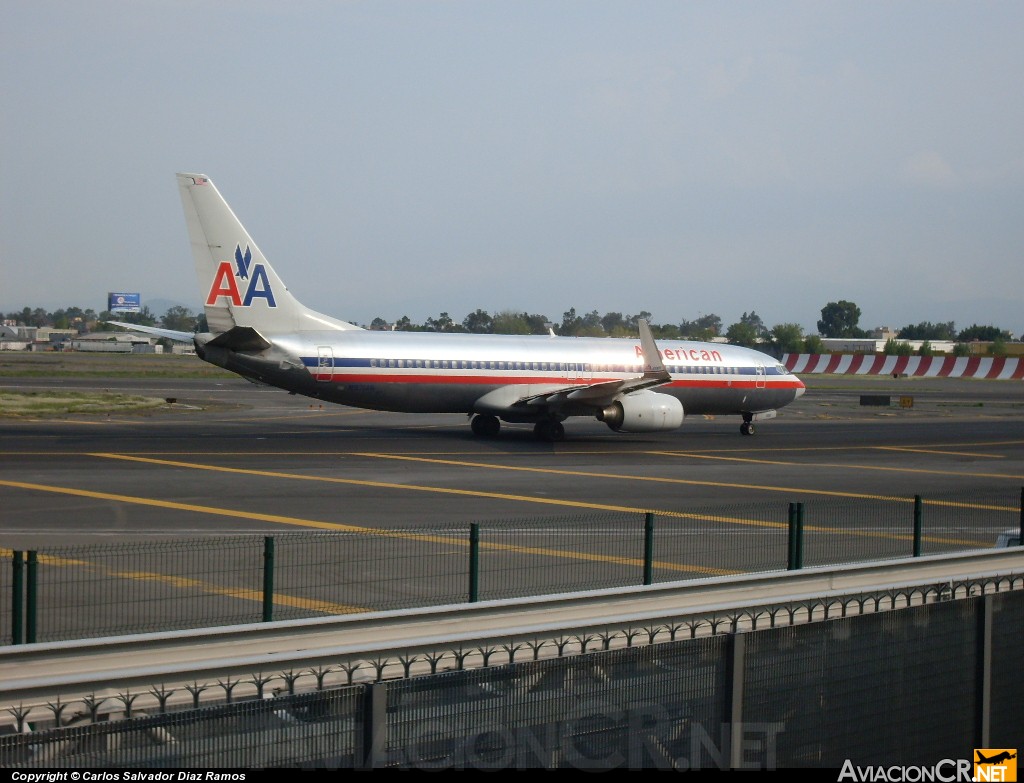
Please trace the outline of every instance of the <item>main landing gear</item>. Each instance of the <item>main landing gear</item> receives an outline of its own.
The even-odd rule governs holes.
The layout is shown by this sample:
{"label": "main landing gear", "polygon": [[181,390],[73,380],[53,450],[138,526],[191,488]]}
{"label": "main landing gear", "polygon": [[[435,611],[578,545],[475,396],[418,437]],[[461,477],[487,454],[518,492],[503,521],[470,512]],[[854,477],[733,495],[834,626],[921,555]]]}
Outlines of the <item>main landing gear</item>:
{"label": "main landing gear", "polygon": [[480,437],[485,437],[489,438],[497,436],[500,430],[500,421],[497,416],[480,414],[473,417],[471,421],[471,428],[473,433]]}
{"label": "main landing gear", "polygon": [[[471,420],[471,429],[474,435],[485,438],[492,438],[497,436],[500,430],[501,423],[498,417],[490,414],[476,414]],[[556,442],[564,440],[565,436],[564,426],[556,419],[544,419],[534,424],[534,434],[537,439],[548,442]]]}
{"label": "main landing gear", "polygon": [[544,419],[536,423],[534,427],[534,433],[538,440],[550,442],[556,442],[564,440],[565,434],[564,427],[561,422],[551,419]]}
{"label": "main landing gear", "polygon": [[755,434],[755,427],[752,420],[752,414],[746,413],[742,415],[744,420],[740,427],[740,433],[745,436],[750,436]]}

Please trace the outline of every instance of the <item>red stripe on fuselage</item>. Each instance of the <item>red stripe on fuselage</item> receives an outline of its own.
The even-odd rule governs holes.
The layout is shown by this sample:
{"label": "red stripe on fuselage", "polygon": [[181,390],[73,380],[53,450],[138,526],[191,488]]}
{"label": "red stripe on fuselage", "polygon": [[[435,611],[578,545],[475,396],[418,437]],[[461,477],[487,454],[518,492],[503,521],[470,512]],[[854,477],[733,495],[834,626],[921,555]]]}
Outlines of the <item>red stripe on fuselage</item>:
{"label": "red stripe on fuselage", "polygon": [[[458,375],[336,373],[329,381],[336,383],[422,384],[489,385],[552,385],[584,387],[618,379],[612,378],[569,379],[562,377],[532,376]],[[764,379],[710,375],[697,378],[675,379],[663,385],[667,387],[688,388],[799,388],[800,382],[796,379]]]}

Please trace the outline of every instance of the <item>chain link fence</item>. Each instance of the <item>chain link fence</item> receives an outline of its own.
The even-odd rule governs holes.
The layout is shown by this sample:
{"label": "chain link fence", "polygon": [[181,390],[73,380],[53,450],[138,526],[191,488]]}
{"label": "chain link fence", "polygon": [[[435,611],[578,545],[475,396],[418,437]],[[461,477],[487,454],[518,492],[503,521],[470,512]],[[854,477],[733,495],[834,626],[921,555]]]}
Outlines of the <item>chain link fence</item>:
{"label": "chain link fence", "polygon": [[934,498],[909,497],[837,499],[815,497],[787,504],[767,503],[697,508],[684,512],[649,514],[609,513],[338,532],[287,533],[273,536],[226,536],[51,548],[35,552],[5,552],[0,570],[0,644],[66,640],[481,601],[934,554],[992,547],[1001,531],[1020,527],[1023,516],[1021,494],[980,498],[961,492]]}

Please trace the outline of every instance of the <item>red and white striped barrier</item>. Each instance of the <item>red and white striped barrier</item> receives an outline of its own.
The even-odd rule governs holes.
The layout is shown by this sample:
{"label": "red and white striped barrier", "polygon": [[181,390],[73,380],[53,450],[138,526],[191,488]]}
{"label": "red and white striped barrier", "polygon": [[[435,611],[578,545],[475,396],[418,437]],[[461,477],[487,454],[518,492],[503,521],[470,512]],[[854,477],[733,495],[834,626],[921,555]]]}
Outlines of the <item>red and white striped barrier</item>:
{"label": "red and white striped barrier", "polygon": [[1006,380],[1011,379],[1024,379],[1024,360],[1018,357],[1003,357],[905,356],[862,354],[783,354],[782,361],[787,369],[796,374],[903,375],[917,377],[963,377]]}

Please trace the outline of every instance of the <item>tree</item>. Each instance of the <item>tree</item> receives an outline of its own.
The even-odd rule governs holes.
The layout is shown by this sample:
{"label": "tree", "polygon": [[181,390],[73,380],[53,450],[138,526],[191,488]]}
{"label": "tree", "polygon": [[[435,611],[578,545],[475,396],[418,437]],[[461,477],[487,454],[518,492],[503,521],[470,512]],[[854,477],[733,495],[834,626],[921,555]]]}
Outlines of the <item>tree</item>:
{"label": "tree", "polygon": [[575,335],[582,325],[582,319],[577,315],[574,307],[563,313],[563,319],[561,325],[559,326],[558,333],[563,336],[570,336]]}
{"label": "tree", "polygon": [[464,318],[461,324],[467,332],[479,334],[490,333],[494,331],[494,319],[485,311],[479,308]]}
{"label": "tree", "polygon": [[1002,330],[994,326],[981,326],[974,324],[971,326],[961,331],[957,336],[957,340],[963,342],[969,342],[974,340],[985,341],[993,341],[1000,338],[1004,340],[1012,339],[1011,335],[1008,331]]}
{"label": "tree", "polygon": [[641,310],[638,314],[627,316],[625,320],[625,324],[630,334],[634,335],[638,334],[639,329],[638,322],[641,319],[647,320],[650,324],[653,315],[650,312]]}
{"label": "tree", "polygon": [[179,331],[190,332],[194,331],[196,326],[196,319],[191,310],[182,306],[173,306],[166,311],[161,321],[163,328]]}
{"label": "tree", "polygon": [[845,300],[841,300],[837,302],[829,302],[821,311],[821,319],[817,323],[818,333],[824,337],[831,338],[856,338],[864,336],[864,332],[858,326],[861,310],[852,302]]}
{"label": "tree", "polygon": [[824,353],[824,347],[820,336],[815,334],[816,335],[808,335],[804,341],[804,352],[808,354],[820,355],[820,354]]}
{"label": "tree", "polygon": [[652,335],[657,339],[674,340],[682,339],[679,328],[676,324],[651,324]]}
{"label": "tree", "polygon": [[717,315],[712,313],[707,315],[700,315],[695,321],[682,320],[679,325],[680,334],[684,337],[701,340],[708,340],[713,337],[719,335],[722,329],[722,319]]}
{"label": "tree", "polygon": [[622,334],[626,329],[626,322],[621,312],[608,312],[601,319],[602,326],[605,332],[609,335]]}
{"label": "tree", "polygon": [[386,320],[378,316],[373,319],[370,324],[370,329],[380,331],[386,331],[390,329],[390,327]]}
{"label": "tree", "polygon": [[908,342],[889,338],[883,347],[883,355],[908,356],[912,355],[912,347]]}
{"label": "tree", "polygon": [[106,316],[105,321],[114,320],[122,321],[128,323],[154,327],[157,323],[157,318],[150,310],[148,305],[144,305],[138,312],[129,312],[112,314],[106,310],[102,315]]}
{"label": "tree", "polygon": [[76,306],[71,306],[64,309],[64,319],[70,328],[76,329],[80,332],[88,331],[90,324],[96,320],[96,316],[94,312],[90,310],[83,310]]}
{"label": "tree", "polygon": [[752,347],[758,344],[758,336],[756,330],[751,324],[747,323],[738,322],[729,326],[726,333],[727,340],[731,344]]}
{"label": "tree", "polygon": [[758,316],[754,310],[749,313],[744,312],[741,316],[739,323],[747,325],[753,328],[758,337],[762,337],[766,335],[767,331],[760,316]]}
{"label": "tree", "polygon": [[769,333],[770,344],[777,356],[787,353],[799,353],[804,343],[802,327],[798,324],[792,323],[776,324]]}
{"label": "tree", "polygon": [[517,313],[513,311],[503,311],[496,314],[492,322],[492,327],[493,333],[500,334],[530,334],[535,333],[526,313]]}
{"label": "tree", "polygon": [[465,331],[461,325],[457,325],[447,312],[441,312],[437,319],[430,317],[425,321],[424,326],[427,331],[442,332],[448,332]]}
{"label": "tree", "polygon": [[902,339],[919,340],[954,340],[956,334],[954,321],[935,324],[929,322],[922,322],[916,325],[909,325],[902,328],[897,332],[897,337]]}
{"label": "tree", "polygon": [[550,325],[550,320],[546,315],[536,314],[531,314],[523,313],[522,316],[525,319],[529,326],[531,334],[548,334]]}
{"label": "tree", "polygon": [[580,336],[603,337],[607,335],[602,324],[601,317],[596,309],[582,317],[581,329],[576,333]]}

